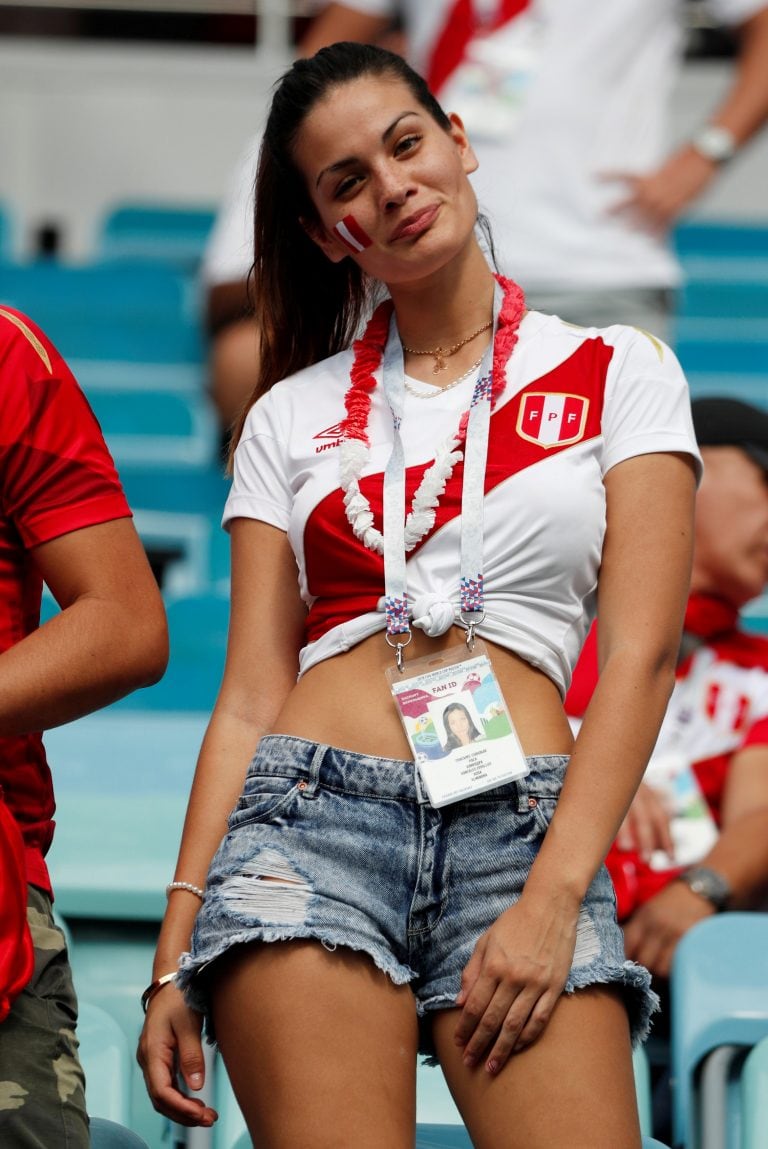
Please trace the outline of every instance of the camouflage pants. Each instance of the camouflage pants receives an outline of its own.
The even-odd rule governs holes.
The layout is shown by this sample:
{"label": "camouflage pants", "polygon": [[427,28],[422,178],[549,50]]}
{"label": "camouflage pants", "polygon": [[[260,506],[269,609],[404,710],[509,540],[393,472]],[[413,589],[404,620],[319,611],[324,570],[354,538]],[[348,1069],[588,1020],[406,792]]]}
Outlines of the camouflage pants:
{"label": "camouflage pants", "polygon": [[63,935],[53,921],[49,898],[39,890],[29,887],[28,917],[35,948],[35,969],[30,983],[16,1000],[8,1017],[0,1026],[0,1145],[5,1149],[86,1149],[90,1144],[84,1094],[84,1076],[78,1060],[75,1032],[77,1004]]}

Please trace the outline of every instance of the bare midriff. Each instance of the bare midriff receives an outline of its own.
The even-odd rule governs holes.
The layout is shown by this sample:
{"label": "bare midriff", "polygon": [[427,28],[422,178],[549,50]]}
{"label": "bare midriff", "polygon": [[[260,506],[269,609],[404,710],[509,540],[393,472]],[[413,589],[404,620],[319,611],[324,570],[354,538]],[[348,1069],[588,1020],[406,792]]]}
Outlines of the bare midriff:
{"label": "bare midriff", "polygon": [[[412,757],[389,687],[386,671],[395,665],[394,652],[380,632],[346,652],[319,663],[304,674],[286,700],[273,725],[273,733],[291,735],[361,753],[395,759],[408,759]],[[573,739],[557,687],[546,675],[516,655],[489,642],[485,644],[525,754],[569,754]],[[465,648],[465,632],[457,626],[439,638],[431,638],[416,630],[405,652],[407,666],[415,660],[452,647]]]}

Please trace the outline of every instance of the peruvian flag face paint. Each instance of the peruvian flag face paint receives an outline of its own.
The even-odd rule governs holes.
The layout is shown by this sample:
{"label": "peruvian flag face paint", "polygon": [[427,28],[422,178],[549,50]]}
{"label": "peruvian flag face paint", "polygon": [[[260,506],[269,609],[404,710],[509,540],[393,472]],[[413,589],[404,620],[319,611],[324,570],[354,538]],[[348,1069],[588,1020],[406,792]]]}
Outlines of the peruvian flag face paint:
{"label": "peruvian flag face paint", "polygon": [[372,240],[365,231],[358,223],[353,215],[349,214],[333,227],[333,231],[342,242],[354,253],[361,252],[372,245]]}

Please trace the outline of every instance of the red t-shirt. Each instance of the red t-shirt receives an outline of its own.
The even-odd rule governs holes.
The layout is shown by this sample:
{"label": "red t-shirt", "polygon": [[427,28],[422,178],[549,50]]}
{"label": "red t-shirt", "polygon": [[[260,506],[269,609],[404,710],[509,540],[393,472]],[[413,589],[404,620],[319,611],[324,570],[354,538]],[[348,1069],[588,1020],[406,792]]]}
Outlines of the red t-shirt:
{"label": "red t-shirt", "polygon": [[[42,581],[32,557],[33,548],[74,530],[125,517],[131,514],[97,421],[75,379],[53,345],[29,319],[12,309],[0,307],[0,655],[39,626]],[[52,782],[40,733],[0,738],[0,782],[6,801],[20,826],[25,843],[28,881],[50,892],[50,881],[44,858],[52,840],[54,804]]]}

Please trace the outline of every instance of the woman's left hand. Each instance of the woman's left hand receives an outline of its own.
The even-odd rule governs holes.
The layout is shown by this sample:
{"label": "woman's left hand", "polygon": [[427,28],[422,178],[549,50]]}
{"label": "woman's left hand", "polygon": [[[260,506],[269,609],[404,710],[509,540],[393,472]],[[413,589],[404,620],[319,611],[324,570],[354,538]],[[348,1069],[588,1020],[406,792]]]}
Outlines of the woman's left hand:
{"label": "woman's left hand", "polygon": [[532,906],[523,898],[503,913],[479,939],[462,975],[462,986],[455,1003],[462,1008],[455,1034],[456,1044],[464,1047],[464,1065],[474,1067],[483,1057],[489,1074],[498,1074],[512,1054],[532,1044],[542,1033],[566,982],[574,954],[579,907],[558,911],[549,904]]}

